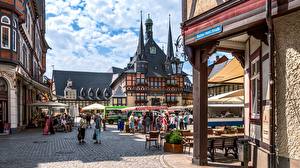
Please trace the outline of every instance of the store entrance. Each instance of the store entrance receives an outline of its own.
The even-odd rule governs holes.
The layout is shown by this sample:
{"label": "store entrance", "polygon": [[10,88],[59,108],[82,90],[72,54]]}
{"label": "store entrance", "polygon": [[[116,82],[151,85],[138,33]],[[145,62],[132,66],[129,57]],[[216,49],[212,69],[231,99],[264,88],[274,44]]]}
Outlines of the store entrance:
{"label": "store entrance", "polygon": [[8,123],[8,107],[7,109],[8,101],[8,89],[6,81],[2,78],[0,78],[0,133],[3,133],[4,131],[5,123]]}

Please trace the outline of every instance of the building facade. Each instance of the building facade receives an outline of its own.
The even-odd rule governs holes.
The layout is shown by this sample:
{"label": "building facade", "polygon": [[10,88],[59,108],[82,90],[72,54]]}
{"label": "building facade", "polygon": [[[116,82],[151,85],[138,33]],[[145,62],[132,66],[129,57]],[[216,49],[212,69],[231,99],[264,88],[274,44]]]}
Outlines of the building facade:
{"label": "building facade", "polygon": [[189,57],[194,68],[193,75],[194,83],[194,147],[193,162],[202,165],[207,165],[207,80],[207,60],[211,54],[217,51],[226,51],[231,53],[240,63],[244,69],[244,94],[245,137],[249,139],[249,143],[251,147],[251,164],[255,167],[300,167],[299,125],[299,106],[300,102],[299,85],[300,73],[299,68],[300,64],[299,60],[300,56],[299,51],[300,7],[300,0],[282,1],[260,0],[240,0],[218,1],[213,0],[208,2],[199,1],[183,0],[183,25],[182,30],[185,41],[185,49]]}
{"label": "building facade", "polygon": [[165,105],[169,106],[188,105],[192,104],[192,84],[187,75],[187,74],[182,71],[183,62],[174,56],[171,28],[169,23],[167,54],[157,45],[153,38],[153,22],[148,15],[148,18],[145,23],[146,29],[146,36],[145,38],[146,42],[144,45],[144,36],[142,20],[141,21],[139,38],[137,50],[133,57],[130,58],[130,61],[124,71],[115,78],[111,85],[112,91],[112,104],[115,105],[140,106],[148,105],[155,106]]}
{"label": "building facade", "polygon": [[38,1],[34,0],[27,1],[23,0],[1,0],[0,3],[0,59],[0,132],[15,132],[19,128],[21,129],[27,126],[36,113],[36,109],[32,108],[30,104],[36,101],[40,101],[45,98],[44,93],[49,91],[49,87],[45,85],[43,75],[46,70],[46,52],[49,47],[45,39],[45,0]]}
{"label": "building facade", "polygon": [[112,67],[110,71],[101,73],[91,72],[66,71],[56,70],[53,71],[53,78],[54,82],[52,88],[52,92],[60,103],[64,103],[69,105],[70,109],[78,108],[80,109],[84,107],[94,103],[98,103],[106,106],[111,104],[111,100],[112,92],[110,86],[114,75],[120,73],[123,69]]}

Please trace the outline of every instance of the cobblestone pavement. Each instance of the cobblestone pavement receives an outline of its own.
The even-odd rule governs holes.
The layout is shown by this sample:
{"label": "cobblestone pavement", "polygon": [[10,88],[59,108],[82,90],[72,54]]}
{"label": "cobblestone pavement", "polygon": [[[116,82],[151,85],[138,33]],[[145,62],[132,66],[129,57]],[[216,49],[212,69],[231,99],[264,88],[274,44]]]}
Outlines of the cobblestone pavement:
{"label": "cobblestone pavement", "polygon": [[63,167],[70,168],[82,167],[86,168],[91,167],[103,168],[118,167],[125,168],[129,167],[152,168],[156,168],[165,167],[161,158],[163,152],[155,148],[149,149],[144,149],[144,136],[140,135],[131,135],[123,133],[119,133],[114,126],[109,126],[108,130],[102,133],[102,144],[93,144],[92,137],[93,129],[88,129],[86,133],[86,143],[82,145],[79,145],[76,138],[77,132],[76,127],[71,133],[56,133],[55,135],[43,136],[40,130],[28,130],[14,135],[6,136],[0,136],[0,168],[30,168],[34,167],[43,168],[65,168]]}

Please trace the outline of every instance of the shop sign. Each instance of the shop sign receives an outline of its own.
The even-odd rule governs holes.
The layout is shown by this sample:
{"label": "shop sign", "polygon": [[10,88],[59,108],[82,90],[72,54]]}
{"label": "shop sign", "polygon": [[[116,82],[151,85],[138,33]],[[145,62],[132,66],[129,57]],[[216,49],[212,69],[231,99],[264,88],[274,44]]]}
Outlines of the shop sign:
{"label": "shop sign", "polygon": [[196,40],[198,40],[211,36],[215,35],[222,32],[223,31],[223,27],[224,26],[220,25],[215,27],[201,32],[196,35]]}
{"label": "shop sign", "polygon": [[268,108],[266,108],[263,113],[262,125],[263,129],[262,127],[263,135],[262,133],[263,138],[262,138],[264,143],[270,144],[270,109]]}

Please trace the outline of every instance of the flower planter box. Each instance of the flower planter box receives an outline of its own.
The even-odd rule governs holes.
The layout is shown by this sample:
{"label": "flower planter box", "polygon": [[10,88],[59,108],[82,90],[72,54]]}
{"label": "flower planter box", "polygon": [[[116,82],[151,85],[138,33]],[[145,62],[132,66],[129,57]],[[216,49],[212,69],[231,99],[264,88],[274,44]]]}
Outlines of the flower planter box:
{"label": "flower planter box", "polygon": [[164,146],[164,152],[179,153],[183,153],[183,145],[181,144],[174,144],[166,143],[165,141]]}

